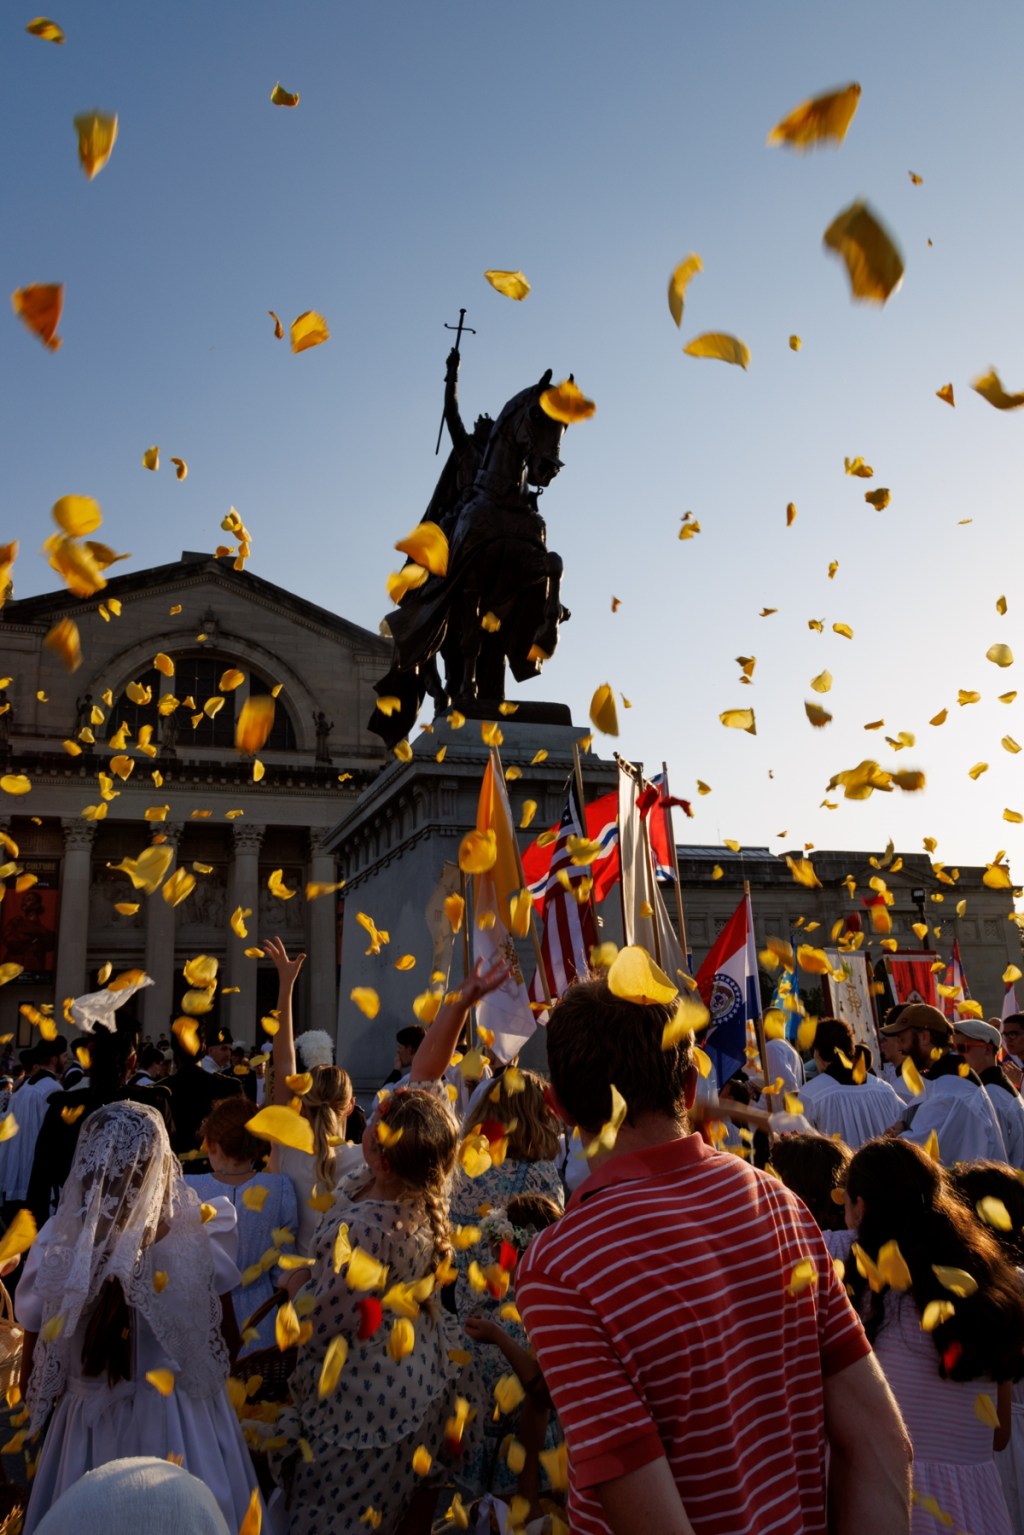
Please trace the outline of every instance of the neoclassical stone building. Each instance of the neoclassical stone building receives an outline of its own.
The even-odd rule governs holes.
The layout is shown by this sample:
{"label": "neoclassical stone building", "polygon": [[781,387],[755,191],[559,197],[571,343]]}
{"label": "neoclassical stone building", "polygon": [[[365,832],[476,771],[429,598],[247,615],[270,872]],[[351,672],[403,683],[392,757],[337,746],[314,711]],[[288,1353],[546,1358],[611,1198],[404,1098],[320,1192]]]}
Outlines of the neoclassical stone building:
{"label": "neoclassical stone building", "polygon": [[[56,1003],[95,987],[96,972],[108,959],[116,971],[141,966],[157,983],[140,996],[144,1027],[154,1034],[170,1025],[186,985],[181,973],[186,958],[203,952],[219,957],[224,995],[214,1016],[249,1044],[261,1037],[258,1018],[275,1004],[273,968],[243,955],[247,943],[231,934],[229,918],[239,905],[252,911],[249,942],[272,931],[310,954],[298,1000],[299,1026],[335,1027],[341,900],[336,893],[306,902],[305,885],[336,881],[335,859],[321,841],[385,761],[382,746],[364,730],[390,647],[383,639],[221,559],[187,551],[178,562],[113,578],[98,597],[84,603],[61,591],[7,604],[0,614],[0,667],[8,710],[0,716],[0,774],[26,775],[32,787],[25,795],[0,794],[0,825],[19,844],[21,866],[38,880],[19,895],[11,878],[0,911],[0,958],[22,963],[24,974],[0,990],[0,1031],[26,1044],[33,1031],[20,1013],[22,1004]],[[195,872],[196,887],[178,907],[135,890],[116,864],[139,853],[159,833],[175,848],[175,866]],[[235,750],[235,720],[246,698],[279,686],[273,730],[259,756],[265,776],[254,783],[252,759]],[[67,614],[81,632],[82,665],[70,674],[42,642],[54,623]],[[278,868],[295,897],[279,899],[268,890],[268,876]],[[115,755],[134,759],[124,782],[110,768]],[[108,773],[118,797],[102,800],[98,773]],[[244,675],[239,687],[222,692],[220,682],[231,669]],[[172,693],[181,703],[171,714],[161,713],[160,702]],[[153,665],[161,653],[174,663],[171,677]],[[105,804],[103,819],[83,818],[83,809]],[[149,725],[152,746],[140,751],[140,731]],[[120,726],[127,726],[124,751],[117,744]]]}

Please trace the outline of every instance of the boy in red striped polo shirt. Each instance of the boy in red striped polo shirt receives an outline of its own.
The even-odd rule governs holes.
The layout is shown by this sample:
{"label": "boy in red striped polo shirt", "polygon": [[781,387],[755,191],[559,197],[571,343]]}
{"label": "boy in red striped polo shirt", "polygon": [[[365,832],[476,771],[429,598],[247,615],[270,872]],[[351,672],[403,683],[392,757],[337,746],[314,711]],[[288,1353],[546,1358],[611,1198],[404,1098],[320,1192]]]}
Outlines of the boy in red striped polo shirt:
{"label": "boy in red striped polo shirt", "polygon": [[[811,1214],[778,1180],[710,1147],[685,1125],[697,1078],[689,1043],[660,1048],[672,1007],[622,1001],[601,980],[571,986],[552,1014],[547,1033],[553,1091],[563,1116],[592,1141],[611,1116],[612,1084],[626,1101],[627,1114],[611,1150],[601,1149],[561,1220],[530,1244],[517,1279],[517,1301],[567,1438],[570,1466],[570,1525],[575,1535],[906,1535],[910,1527],[910,1447],[901,1419]],[[832,1451],[826,1491],[825,1441]]]}

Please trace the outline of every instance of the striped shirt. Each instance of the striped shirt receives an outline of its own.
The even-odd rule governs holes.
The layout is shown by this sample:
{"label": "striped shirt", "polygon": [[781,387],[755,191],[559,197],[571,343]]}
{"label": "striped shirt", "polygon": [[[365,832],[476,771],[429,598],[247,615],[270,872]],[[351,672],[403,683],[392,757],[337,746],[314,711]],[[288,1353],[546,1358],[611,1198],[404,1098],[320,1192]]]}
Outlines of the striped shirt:
{"label": "striped shirt", "polygon": [[[598,1486],[666,1456],[696,1535],[826,1535],[823,1378],[871,1353],[866,1338],[835,1271],[819,1230],[803,1204],[778,1181],[690,1135],[638,1153],[611,1157],[576,1191],[562,1220],[541,1234],[527,1250],[517,1278],[517,1302],[565,1431],[570,1461],[570,1522],[573,1535],[606,1535],[609,1529],[594,1492]],[[806,1259],[815,1278],[795,1296],[787,1293],[795,1268]]]}

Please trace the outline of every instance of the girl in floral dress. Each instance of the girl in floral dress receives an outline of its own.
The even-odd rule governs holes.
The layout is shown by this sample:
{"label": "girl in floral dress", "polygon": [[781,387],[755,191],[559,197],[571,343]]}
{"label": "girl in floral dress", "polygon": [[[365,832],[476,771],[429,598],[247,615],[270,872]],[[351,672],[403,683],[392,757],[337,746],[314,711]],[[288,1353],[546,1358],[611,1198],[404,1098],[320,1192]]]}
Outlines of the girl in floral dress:
{"label": "girl in floral dress", "polygon": [[286,1445],[272,1454],[275,1471],[285,1491],[291,1535],[362,1535],[368,1526],[386,1535],[417,1535],[430,1529],[438,1485],[473,1447],[485,1408],[457,1321],[441,1304],[440,1288],[455,1279],[446,1214],[460,1131],[440,1079],[469,1006],[505,980],[507,970],[502,964],[485,973],[475,972],[437,1017],[413,1061],[411,1085],[384,1098],[363,1136],[364,1167],[342,1178],[333,1208],[318,1227],[310,1287],[312,1336],[300,1350],[290,1385],[292,1402],[279,1417],[276,1434]]}

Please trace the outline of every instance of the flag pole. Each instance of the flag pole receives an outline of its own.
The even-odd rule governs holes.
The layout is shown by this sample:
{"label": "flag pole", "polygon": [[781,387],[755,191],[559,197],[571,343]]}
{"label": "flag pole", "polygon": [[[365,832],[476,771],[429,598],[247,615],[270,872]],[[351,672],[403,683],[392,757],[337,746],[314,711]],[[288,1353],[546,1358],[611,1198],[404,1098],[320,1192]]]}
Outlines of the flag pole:
{"label": "flag pole", "polygon": [[[640,816],[642,841],[648,877],[650,884],[649,888],[653,891],[657,889],[657,882],[649,833],[648,816]],[[660,968],[663,964],[661,940],[656,911],[650,919],[654,944],[656,962]],[[635,765],[634,789],[641,788],[644,783],[642,765]]]}
{"label": "flag pole", "polygon": [[[640,816],[642,845],[651,888],[656,889],[656,883],[646,816]],[[619,766],[630,778],[633,786],[634,806],[636,790],[643,780],[642,765],[634,764],[614,752],[615,759]],[[654,957],[658,966],[663,966],[660,937],[657,921],[653,917],[650,919],[655,953]],[[620,891],[623,885],[622,872],[624,865],[622,857],[622,836],[620,823],[619,830],[620,874]],[[625,902],[622,894],[624,937],[626,934]]]}
{"label": "flag pole", "polygon": [[[468,978],[471,970],[469,936],[470,910],[470,897],[469,882],[464,871],[460,867],[460,892],[463,902],[462,941],[463,977],[464,983]],[[466,1023],[467,1035],[467,1044],[471,1046],[474,1042],[475,1008],[468,1011]]]}
{"label": "flag pole", "polygon": [[[755,1030],[765,1087],[763,1095],[771,1110],[772,1106],[771,1101],[775,1095],[768,1091],[769,1084],[773,1082],[769,1072],[767,1052],[767,1043],[765,1031],[763,1013],[760,1006],[760,991],[758,997],[758,1012],[755,1021]],[[752,908],[750,902],[750,882],[746,878],[743,883],[744,896],[747,904],[747,918],[752,930]],[[759,976],[755,974],[755,980],[759,988]]]}
{"label": "flag pole", "polygon": [[[678,854],[671,815],[671,806],[666,805],[664,809],[669,836],[672,859],[677,906],[677,926],[684,960],[688,967],[690,960],[687,939]],[[664,797],[667,801],[670,797],[667,763],[663,760]]]}
{"label": "flag pole", "polygon": [[[535,906],[531,897],[530,908],[530,931],[536,962],[546,1006],[550,1010],[554,1004],[538,928],[538,918]],[[515,826],[511,826],[511,838],[521,890],[526,888],[525,874]],[[490,749],[492,765],[492,770],[499,775],[504,786],[504,776],[498,747],[492,745]]]}
{"label": "flag pole", "polygon": [[[587,826],[581,758],[578,742],[573,742],[574,775],[582,822],[582,834],[590,841]],[[593,862],[588,866],[590,873],[590,888],[588,900],[594,927],[595,942],[600,942],[600,930],[593,893]]]}

